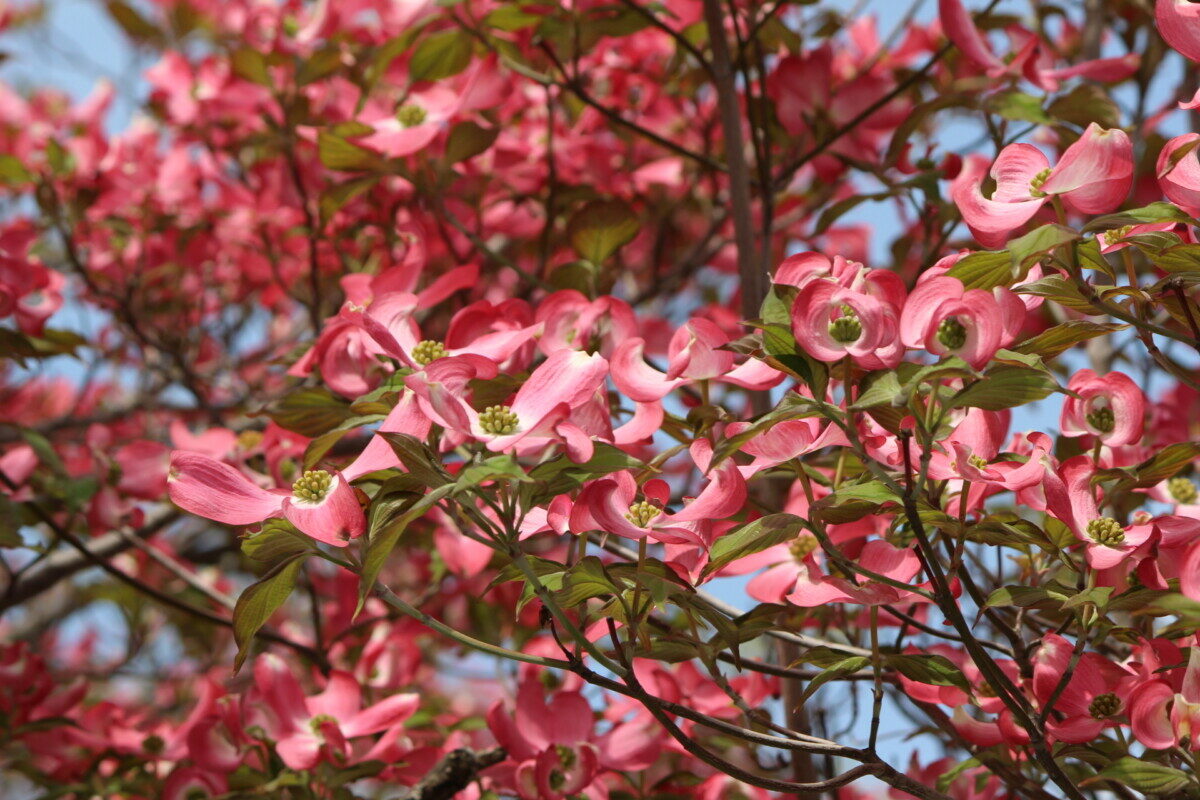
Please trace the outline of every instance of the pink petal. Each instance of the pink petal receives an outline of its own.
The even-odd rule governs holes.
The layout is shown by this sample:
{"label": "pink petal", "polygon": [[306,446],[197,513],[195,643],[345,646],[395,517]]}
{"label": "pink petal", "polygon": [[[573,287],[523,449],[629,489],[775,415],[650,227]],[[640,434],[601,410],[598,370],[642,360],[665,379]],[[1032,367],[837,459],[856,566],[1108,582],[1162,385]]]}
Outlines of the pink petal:
{"label": "pink petal", "polygon": [[627,422],[613,430],[613,443],[619,446],[637,443],[651,438],[661,426],[664,418],[664,412],[661,402],[657,401],[649,402],[635,402],[633,417]]}
{"label": "pink petal", "polygon": [[1192,61],[1200,61],[1200,7],[1195,3],[1184,0],[1157,0],[1155,11],[1156,20],[1160,34],[1168,44]]}
{"label": "pink petal", "polygon": [[312,732],[299,732],[276,742],[276,751],[285,764],[292,770],[305,770],[313,768],[320,760],[321,743]]}
{"label": "pink petal", "polygon": [[341,670],[333,670],[325,688],[320,694],[307,698],[306,707],[310,716],[328,715],[340,721],[351,717],[359,712],[361,705],[361,689],[356,679],[351,673]]}
{"label": "pink petal", "polygon": [[990,173],[997,183],[992,196],[992,201],[1008,203],[1027,201],[1033,199],[1032,190],[1032,180],[1050,165],[1043,152],[1030,144],[1016,143],[1003,148],[991,168]]}
{"label": "pink petal", "polygon": [[621,393],[633,400],[641,403],[657,401],[686,380],[680,379],[669,380],[665,374],[647,364],[644,358],[644,340],[636,337],[624,340],[612,354],[611,375],[614,384]]}
{"label": "pink petal", "polygon": [[365,533],[366,521],[362,508],[353,489],[340,474],[334,474],[332,487],[323,500],[315,503],[287,496],[283,502],[283,515],[300,530],[316,540],[337,546],[344,546],[349,538],[355,538]]}
{"label": "pink petal", "polygon": [[1002,248],[1011,233],[1021,227],[1036,215],[1044,203],[1044,199],[1036,199],[1020,202],[1001,202],[983,197],[982,185],[986,170],[986,161],[973,156],[966,159],[962,170],[951,185],[951,197],[977,241],[986,247],[994,249]]}
{"label": "pink petal", "polygon": [[1072,209],[1085,214],[1102,214],[1114,210],[1124,201],[1132,185],[1133,169],[1133,153],[1132,144],[1127,134],[1119,129],[1104,130],[1092,122],[1080,139],[1070,146],[1041,189],[1044,193],[1062,195]]}
{"label": "pink petal", "polygon": [[1005,65],[991,50],[987,43],[976,27],[969,13],[960,0],[939,0],[939,14],[942,27],[947,36],[966,57],[977,66],[986,70],[1005,70]]}
{"label": "pink petal", "polygon": [[603,383],[609,371],[609,364],[601,355],[572,350],[561,350],[554,353],[533,372],[517,393],[512,404],[512,409],[524,423],[545,417],[555,406],[563,403],[572,408],[589,400]]}
{"label": "pink petal", "polygon": [[410,717],[420,706],[420,695],[413,693],[404,693],[390,696],[356,714],[341,726],[344,735],[349,738],[372,734],[389,728]]}
{"label": "pink petal", "polygon": [[193,514],[227,524],[243,525],[261,521],[269,517],[279,515],[285,494],[267,490],[257,485],[232,466],[200,454],[174,450],[171,455],[171,463],[168,479],[168,493],[172,501],[181,508]]}
{"label": "pink petal", "polygon": [[1132,694],[1129,703],[1129,714],[1133,735],[1144,745],[1153,749],[1167,749],[1177,744],[1177,738],[1167,711],[1167,707],[1174,697],[1174,693],[1168,685],[1160,681],[1154,681],[1138,687]]}

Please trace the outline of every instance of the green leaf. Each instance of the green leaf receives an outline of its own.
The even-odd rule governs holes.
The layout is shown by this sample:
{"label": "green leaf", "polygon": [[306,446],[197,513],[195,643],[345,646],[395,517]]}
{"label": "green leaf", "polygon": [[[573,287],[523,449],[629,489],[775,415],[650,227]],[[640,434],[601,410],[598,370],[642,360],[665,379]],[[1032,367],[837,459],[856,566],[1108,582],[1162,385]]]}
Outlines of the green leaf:
{"label": "green leaf", "polygon": [[915,654],[889,654],[884,657],[884,663],[911,680],[924,684],[955,687],[969,694],[972,690],[970,684],[964,674],[948,659],[939,655]]}
{"label": "green leaf", "polygon": [[342,68],[342,49],[337,45],[327,45],[302,61],[297,70],[295,79],[298,86],[304,86],[328,77]]}
{"label": "green leaf", "polygon": [[378,170],[382,165],[382,161],[376,153],[352,143],[342,136],[323,130],[318,133],[318,153],[321,163],[330,169],[341,171],[365,171]]}
{"label": "green leaf", "polygon": [[1040,370],[1008,365],[1000,365],[988,370],[982,379],[963,388],[951,400],[952,407],[974,407],[996,411],[1019,406],[1045,398],[1060,388],[1053,377]]}
{"label": "green leaf", "polygon": [[1008,250],[994,252],[978,252],[969,254],[956,262],[947,272],[948,276],[958,278],[966,289],[979,289],[990,290],[998,286],[1011,286],[1017,279],[1013,269],[1013,259]]}
{"label": "green leaf", "polygon": [[495,8],[484,17],[483,23],[492,28],[507,32],[513,32],[532,27],[538,24],[542,18],[540,14],[527,12],[521,3],[510,2]]}
{"label": "green leaf", "polygon": [[306,447],[303,457],[303,464],[305,469],[310,469],[323,459],[330,449],[349,433],[371,423],[382,421],[386,416],[381,413],[357,415],[345,420],[334,428],[312,439]]}
{"label": "green leaf", "polygon": [[597,200],[588,203],[576,212],[569,221],[567,232],[571,245],[580,257],[596,264],[601,263],[636,236],[640,227],[639,219],[626,204],[618,200]]}
{"label": "green leaf", "polygon": [[1084,784],[1105,780],[1117,782],[1143,793],[1155,795],[1169,795],[1182,790],[1193,784],[1187,772],[1168,766],[1127,756],[1119,759],[1101,770],[1098,775],[1084,780]]}
{"label": "green leaf", "polygon": [[469,159],[488,150],[495,141],[499,133],[499,127],[485,128],[470,120],[466,120],[455,124],[448,135],[444,157],[447,164],[454,164]]}
{"label": "green leaf", "polygon": [[860,671],[870,665],[870,659],[864,656],[850,656],[824,668],[822,672],[810,680],[800,698],[800,704],[806,702],[815,692],[821,686],[831,681]]}
{"label": "green leaf", "polygon": [[282,605],[293,591],[299,571],[307,555],[301,553],[292,556],[276,565],[258,581],[245,589],[237,599],[233,613],[233,632],[238,651],[234,664],[234,672],[239,671],[249,653],[249,646],[257,632]]}
{"label": "green leaf", "polygon": [[1019,294],[1025,294],[1043,297],[1054,301],[1067,308],[1085,313],[1094,314],[1096,310],[1091,303],[1081,295],[1077,288],[1067,280],[1057,275],[1053,275],[1036,281],[1025,284],[1015,290]]}
{"label": "green leaf", "polygon": [[1098,323],[1087,320],[1070,320],[1050,328],[1014,347],[1015,352],[1033,354],[1045,359],[1054,358],[1077,344],[1084,341],[1128,328],[1128,324],[1108,323]]}
{"label": "green leaf", "polygon": [[1168,272],[1176,273],[1196,271],[1200,270],[1200,245],[1190,244],[1179,244],[1150,252],[1139,244],[1139,249],[1143,250],[1154,264]]}
{"label": "green leaf", "polygon": [[359,600],[357,612],[361,610],[383,567],[404,532],[411,523],[425,514],[437,503],[455,490],[454,484],[446,484],[432,490],[427,494],[418,496],[412,503],[398,503],[390,514],[375,515],[368,530],[368,540],[360,574]]}
{"label": "green leaf", "polygon": [[1015,90],[1009,90],[993,96],[988,103],[991,112],[1010,120],[1027,122],[1045,125],[1053,124],[1053,120],[1042,107],[1041,100],[1028,94]]}
{"label": "green leaf", "polygon": [[323,190],[320,197],[320,214],[322,221],[327,221],[350,201],[373,188],[382,177],[374,174],[334,184]]}
{"label": "green leaf", "polygon": [[1089,82],[1079,85],[1066,95],[1054,101],[1046,110],[1053,117],[1073,124],[1082,129],[1094,122],[1107,129],[1120,127],[1120,111],[1102,87]]}
{"label": "green leaf", "polygon": [[587,556],[568,570],[563,579],[562,588],[557,591],[555,595],[557,601],[566,607],[574,607],[588,599],[619,594],[620,590],[609,576],[603,564],[597,556]]}
{"label": "green leaf", "polygon": [[455,29],[433,33],[421,41],[414,52],[409,64],[409,74],[412,81],[435,81],[450,77],[463,71],[469,65],[472,54],[472,44],[470,34],[463,30]]}
{"label": "green leaf", "polygon": [[455,486],[456,493],[468,489],[476,487],[485,482],[497,480],[515,480],[521,482],[532,482],[533,479],[529,477],[514,457],[510,454],[502,454],[489,457],[479,463],[469,465],[460,471]]}
{"label": "green leaf", "polygon": [[936,783],[936,787],[939,792],[947,793],[952,783],[960,776],[966,772],[976,767],[981,766],[981,762],[975,757],[971,757],[957,763],[943,774],[939,776]]}
{"label": "green leaf", "polygon": [[986,600],[985,605],[991,607],[1003,607],[1014,606],[1024,608],[1036,607],[1049,608],[1060,608],[1063,602],[1067,599],[1067,595],[1057,592],[1052,592],[1045,587],[1006,586],[998,588],[992,592]]}
{"label": "green leaf", "polygon": [[452,483],[454,479],[442,468],[440,460],[419,440],[408,434],[389,432],[376,433],[387,441],[407,471],[425,485],[434,489]]}
{"label": "green leaf", "polygon": [[133,40],[139,42],[158,42],[163,38],[160,30],[131,5],[121,0],[108,0],[105,5],[109,14],[121,29]]}
{"label": "green leaf", "polygon": [[233,52],[230,57],[230,66],[235,75],[250,82],[266,87],[270,87],[274,84],[269,73],[266,55],[260,51],[249,47],[242,47]]}
{"label": "green leaf", "polygon": [[858,398],[851,408],[856,410],[870,408],[881,405],[900,406],[904,405],[908,399],[908,395],[901,386],[898,374],[892,370],[869,375],[863,382],[869,381],[868,387]]}
{"label": "green leaf", "polygon": [[1167,446],[1148,459],[1142,462],[1131,469],[1135,481],[1134,488],[1144,488],[1152,486],[1163,480],[1177,475],[1200,455],[1200,442],[1179,442]]}
{"label": "green leaf", "polygon": [[1071,596],[1061,605],[1064,610],[1078,607],[1088,604],[1094,605],[1102,613],[1106,608],[1114,587],[1108,586],[1096,586]]}
{"label": "green leaf", "polygon": [[1019,281],[1032,265],[1042,260],[1044,256],[1061,246],[1081,239],[1080,233],[1059,224],[1046,224],[1010,242],[1008,249],[1012,259],[1013,271]]}
{"label": "green leaf", "polygon": [[268,410],[267,415],[277,424],[286,429],[310,438],[319,436],[335,428],[355,416],[350,406],[323,387],[306,387],[292,391]]}
{"label": "green leaf", "polygon": [[22,163],[17,157],[10,154],[1,154],[0,159],[0,182],[10,186],[26,184],[33,180],[33,175]]}
{"label": "green leaf", "polygon": [[1083,232],[1088,233],[1107,231],[1131,225],[1167,222],[1177,222],[1187,224],[1194,224],[1195,220],[1171,203],[1157,201],[1146,206],[1093,218],[1082,228]]}
{"label": "green leaf", "polygon": [[718,538],[712,545],[709,556],[709,562],[703,571],[706,576],[741,558],[794,539],[807,528],[805,521],[797,516],[785,513],[777,513],[760,518]]}
{"label": "green leaf", "polygon": [[22,428],[20,432],[21,436],[34,452],[40,464],[47,467],[59,477],[66,477],[68,473],[66,466],[48,439],[42,434],[32,429]]}
{"label": "green leaf", "polygon": [[529,496],[531,502],[525,505],[538,505],[556,496],[568,493],[581,487],[586,481],[626,469],[643,469],[645,464],[619,448],[602,442],[595,442],[593,455],[587,462],[575,463],[564,455],[550,461],[541,463],[529,470],[528,476],[538,484],[531,492]]}
{"label": "green leaf", "polygon": [[272,564],[303,553],[311,553],[317,551],[312,539],[298,531],[290,522],[280,519],[269,519],[263,523],[260,531],[244,538],[241,543],[241,550],[249,558],[258,562]]}
{"label": "green leaf", "polygon": [[827,646],[823,645],[809,649],[789,666],[795,666],[801,664],[812,664],[826,670],[840,663],[852,654],[843,651],[837,650],[835,646]]}
{"label": "green leaf", "polygon": [[763,346],[767,356],[764,360],[767,364],[793,376],[811,388],[814,397],[824,397],[828,386],[829,370],[827,365],[813,358],[799,348],[791,329],[789,324],[767,323],[762,326]]}

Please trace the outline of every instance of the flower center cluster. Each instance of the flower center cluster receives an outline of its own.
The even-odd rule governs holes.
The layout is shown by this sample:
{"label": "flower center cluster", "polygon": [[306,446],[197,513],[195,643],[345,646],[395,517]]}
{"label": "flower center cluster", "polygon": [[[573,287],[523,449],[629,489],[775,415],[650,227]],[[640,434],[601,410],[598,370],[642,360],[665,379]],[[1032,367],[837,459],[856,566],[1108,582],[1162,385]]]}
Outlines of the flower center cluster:
{"label": "flower center cluster", "polygon": [[1102,236],[1106,245],[1113,246],[1129,235],[1134,227],[1132,224],[1110,230],[1103,233]]}
{"label": "flower center cluster", "polygon": [[564,769],[569,770],[575,766],[577,759],[575,751],[571,747],[560,744],[555,746],[556,751],[560,762]]}
{"label": "flower center cluster", "polygon": [[292,485],[292,495],[299,499],[311,502],[320,502],[328,495],[333,479],[331,474],[324,470],[307,470]]}
{"label": "flower center cluster", "polygon": [[841,309],[841,315],[831,322],[828,329],[829,334],[837,343],[848,344],[857,341],[862,334],[862,324],[857,314],[851,307],[843,305]]}
{"label": "flower center cluster", "polygon": [[319,714],[310,719],[309,725],[312,731],[320,736],[322,727],[328,723],[336,723],[336,720],[332,716],[325,714]]}
{"label": "flower center cluster", "polygon": [[1098,544],[1108,547],[1117,547],[1125,541],[1125,534],[1119,522],[1111,517],[1105,517],[1092,520],[1087,524],[1087,535]]}
{"label": "flower center cluster", "polygon": [[957,350],[965,345],[967,337],[967,330],[956,317],[951,316],[945,319],[939,324],[936,336],[938,341],[949,350]]}
{"label": "flower center cluster", "polygon": [[504,435],[513,433],[517,430],[519,423],[519,418],[507,405],[488,406],[479,416],[479,424],[486,433],[494,435]]}
{"label": "flower center cluster", "polygon": [[1186,504],[1190,504],[1195,502],[1199,493],[1194,483],[1186,477],[1174,477],[1169,480],[1167,486],[1169,494],[1177,503]]}
{"label": "flower center cluster", "polygon": [[1039,172],[1031,179],[1030,186],[1030,192],[1033,197],[1044,197],[1047,195],[1040,190],[1051,174],[1052,168],[1048,167]]}
{"label": "flower center cluster", "polygon": [[427,114],[426,110],[419,106],[414,104],[405,104],[396,111],[396,118],[404,128],[414,127],[423,123],[427,119]]}
{"label": "flower center cluster", "polygon": [[1096,430],[1102,433],[1108,433],[1112,431],[1115,425],[1115,418],[1112,409],[1108,407],[1102,407],[1094,409],[1086,415],[1086,421]]}
{"label": "flower center cluster", "polygon": [[1113,716],[1122,710],[1122,701],[1115,693],[1106,693],[1095,697],[1090,704],[1088,709],[1091,716],[1096,719],[1105,719]]}
{"label": "flower center cluster", "polygon": [[435,340],[422,340],[413,348],[412,353],[413,360],[420,365],[424,366],[440,358],[446,356],[447,352],[446,348],[442,343]]}
{"label": "flower center cluster", "polygon": [[977,469],[984,469],[988,464],[987,459],[975,454],[968,457],[968,463],[973,467]]}
{"label": "flower center cluster", "polygon": [[624,516],[633,524],[638,527],[646,527],[650,521],[660,514],[661,509],[647,501],[643,500],[630,505],[628,513]]}
{"label": "flower center cluster", "polygon": [[803,562],[805,558],[815,551],[818,547],[819,543],[815,536],[807,533],[802,533],[789,544],[789,551],[794,560],[798,563]]}

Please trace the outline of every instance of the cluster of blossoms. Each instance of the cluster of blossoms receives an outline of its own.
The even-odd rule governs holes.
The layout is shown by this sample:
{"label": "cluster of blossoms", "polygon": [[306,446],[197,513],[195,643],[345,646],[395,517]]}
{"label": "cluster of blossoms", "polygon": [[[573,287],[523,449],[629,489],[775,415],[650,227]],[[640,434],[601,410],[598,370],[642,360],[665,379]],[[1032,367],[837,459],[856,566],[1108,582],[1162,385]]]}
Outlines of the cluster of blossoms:
{"label": "cluster of blossoms", "polygon": [[[823,792],[844,800],[883,796],[850,783],[873,776],[894,799],[946,800],[1195,794],[1200,722],[1200,304],[1200,133],[1166,134],[1200,99],[1163,101],[1149,89],[1162,52],[1121,52],[1158,35],[1191,67],[1200,60],[1200,6],[1177,0],[1104,12],[1097,23],[974,17],[962,0],[939,0],[937,18],[881,34],[870,17],[809,16],[808,3],[434,3],[427,0],[162,0],[149,12],[112,2],[114,19],[157,60],[146,72],[145,113],[117,133],[105,127],[114,87],[82,100],[0,87],[0,181],[13,206],[0,228],[0,400],[0,528],[0,790],[40,787],[73,798],[350,798],[394,795],[535,800],[771,797]],[[881,745],[881,729],[911,713],[920,756],[901,766]],[[896,238],[844,216],[866,202],[893,209]],[[963,153],[940,128],[954,111],[984,137]],[[1102,86],[1136,88],[1138,105],[1123,109]],[[89,310],[97,330],[70,329],[71,306]],[[35,23],[37,14],[4,12],[0,28]]]}

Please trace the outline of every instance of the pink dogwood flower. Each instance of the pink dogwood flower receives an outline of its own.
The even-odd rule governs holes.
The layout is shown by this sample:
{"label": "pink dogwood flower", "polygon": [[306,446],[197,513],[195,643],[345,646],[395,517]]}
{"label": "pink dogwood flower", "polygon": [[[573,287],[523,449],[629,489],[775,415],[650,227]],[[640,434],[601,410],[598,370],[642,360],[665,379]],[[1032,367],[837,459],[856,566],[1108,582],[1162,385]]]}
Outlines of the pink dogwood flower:
{"label": "pink dogwood flower", "polygon": [[658,479],[648,481],[640,487],[643,500],[638,500],[639,488],[631,472],[622,471],[589,484],[581,493],[571,512],[570,527],[573,531],[601,530],[630,539],[639,540],[649,536],[660,542],[704,544],[696,529],[702,522],[726,518],[742,508],[747,496],[747,487],[740,471],[732,460],[727,460],[709,472],[711,445],[705,440],[698,440],[691,445],[691,453],[698,467],[709,474],[710,481],[694,499],[677,512],[672,513],[667,510],[671,492],[666,482]]}
{"label": "pink dogwood flower", "polygon": [[668,370],[664,373],[647,364],[643,355],[645,343],[641,337],[628,338],[614,349],[612,360],[612,378],[619,391],[634,401],[642,403],[659,400],[679,386],[698,381],[720,381],[754,390],[764,390],[779,383],[783,378],[782,374],[756,359],[749,359],[735,368],[733,352],[719,348],[729,343],[731,337],[715,323],[703,318],[694,318],[675,331],[668,346]]}
{"label": "pink dogwood flower", "polygon": [[798,343],[812,356],[826,362],[836,361],[850,355],[858,365],[868,369],[892,368],[902,359],[904,348],[898,337],[899,311],[905,301],[905,288],[898,275],[887,270],[867,269],[863,264],[835,256],[831,259],[819,253],[806,252],[791,256],[780,265],[774,278],[776,283],[795,286],[800,290],[792,309],[792,327]]}
{"label": "pink dogwood flower", "polygon": [[1155,8],[1155,17],[1160,34],[1168,44],[1192,61],[1200,62],[1200,6],[1189,0],[1157,0]]}
{"label": "pink dogwood flower", "polygon": [[[1200,133],[1188,133],[1170,139],[1160,152],[1156,166],[1156,173],[1159,185],[1164,195],[1171,201],[1193,214],[1200,213],[1200,157],[1197,152],[1197,143],[1200,139]],[[1181,149],[1186,151],[1177,155]]]}
{"label": "pink dogwood flower", "polygon": [[1047,730],[1062,742],[1078,744],[1094,741],[1105,729],[1119,725],[1121,718],[1126,712],[1130,692],[1136,679],[1131,672],[1095,652],[1083,652],[1071,671],[1073,656],[1073,645],[1057,633],[1049,633],[1044,638],[1034,658],[1033,692],[1041,703],[1048,703],[1054,695],[1063,676],[1071,674],[1066,687],[1058,696],[1053,706],[1054,713],[1047,719]]}
{"label": "pink dogwood flower", "polygon": [[305,471],[293,484],[290,490],[263,488],[233,466],[199,453],[172,451],[168,479],[168,495],[177,506],[193,514],[230,525],[249,525],[273,517],[282,517],[293,523],[300,531],[321,542],[341,546],[366,531],[365,516],[353,488],[340,473],[319,469]]}
{"label": "pink dogwood flower", "polygon": [[1067,525],[1078,540],[1085,543],[1088,563],[1095,569],[1104,569],[1116,566],[1134,553],[1154,535],[1154,527],[1148,523],[1124,526],[1114,517],[1101,515],[1090,480],[1096,468],[1089,456],[1081,455],[1066,460],[1056,472],[1048,469],[1043,483],[1047,506],[1054,516]]}
{"label": "pink dogwood flower", "polygon": [[[934,355],[957,355],[973,367],[982,367],[1010,338],[1005,312],[993,293],[980,289],[965,290],[960,280],[949,276],[940,276],[920,283],[908,297],[900,319],[900,339],[906,346],[923,349]],[[1012,307],[1021,306],[1020,317],[1024,318],[1024,307],[1018,302]]]}
{"label": "pink dogwood flower", "polygon": [[[1053,169],[1044,153],[1032,145],[1017,142],[1005,147],[988,171],[985,161],[977,157],[968,158],[962,171],[952,183],[951,196],[975,238],[987,248],[1002,248],[1010,236],[1034,217],[1051,196],[1060,196],[1067,209],[1083,214],[1102,214],[1114,210],[1127,196],[1132,185],[1133,167],[1132,144],[1127,134],[1117,129],[1106,130],[1093,122],[1078,140],[1066,149],[1057,165]],[[982,187],[986,174],[997,182],[991,198],[983,196]]]}
{"label": "pink dogwood flower", "polygon": [[444,427],[484,444],[492,451],[541,449],[554,442],[562,443],[570,457],[578,462],[588,460],[594,449],[592,435],[578,424],[572,415],[591,401],[601,388],[608,373],[608,362],[601,356],[574,350],[558,350],[535,369],[508,404],[490,406],[479,412],[467,402],[468,382],[477,377],[488,379],[496,376],[496,364],[479,356],[467,355],[442,358],[432,362],[424,371],[407,376],[405,385],[419,396],[423,411]]}
{"label": "pink dogwood flower", "polygon": [[[276,741],[276,751],[287,766],[297,770],[311,769],[323,760],[344,764],[372,758],[371,751],[363,752],[359,758],[351,750],[350,740],[392,730],[399,732],[399,726],[416,711],[420,704],[420,696],[414,692],[392,695],[371,706],[363,708],[361,687],[352,674],[339,670],[332,671],[325,689],[319,694],[306,696],[292,673],[278,657],[267,654],[256,661],[254,673],[256,685],[273,717],[268,727]],[[386,747],[391,737],[385,735],[373,749]]]}
{"label": "pink dogwood flower", "polygon": [[1146,401],[1144,393],[1129,377],[1120,372],[1112,372],[1102,376],[1089,369],[1081,369],[1072,376],[1066,388],[1079,396],[1068,396],[1063,405],[1061,416],[1062,435],[1070,437],[1092,435],[1108,446],[1137,444],[1143,435]]}
{"label": "pink dogwood flower", "polygon": [[1144,683],[1135,689],[1129,700],[1132,734],[1143,744],[1152,749],[1166,749],[1186,744],[1191,751],[1200,751],[1200,648],[1193,646],[1190,650],[1189,661],[1181,683],[1174,685],[1161,678]]}
{"label": "pink dogwood flower", "polygon": [[496,704],[487,713],[488,727],[517,767],[506,769],[502,766],[493,771],[514,788],[522,800],[557,800],[580,793],[590,785],[600,771],[600,750],[592,741],[595,724],[593,710],[579,691],[558,691],[547,701],[539,681],[523,680],[517,694],[515,711],[511,716],[500,702]]}

